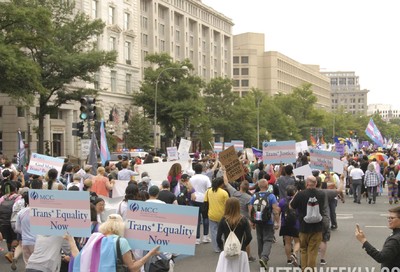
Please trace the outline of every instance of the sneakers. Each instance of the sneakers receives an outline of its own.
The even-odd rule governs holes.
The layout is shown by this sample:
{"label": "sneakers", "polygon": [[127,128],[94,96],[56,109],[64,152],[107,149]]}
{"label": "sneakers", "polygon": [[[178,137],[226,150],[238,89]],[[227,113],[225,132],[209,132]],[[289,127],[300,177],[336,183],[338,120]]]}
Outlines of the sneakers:
{"label": "sneakers", "polygon": [[257,259],[255,257],[251,256],[248,258],[249,263],[250,262],[253,262]]}
{"label": "sneakers", "polygon": [[10,264],[11,263],[13,262],[13,252],[9,252],[4,255],[4,256],[7,260]]}
{"label": "sneakers", "polygon": [[194,244],[199,245],[201,243],[200,240],[201,239],[196,239],[196,243]]}
{"label": "sneakers", "polygon": [[298,260],[295,254],[291,254],[290,259],[291,257],[292,264],[294,267],[298,267],[299,266],[298,261]]}
{"label": "sneakers", "polygon": [[327,263],[325,259],[321,259],[320,261],[320,265],[326,265]]}
{"label": "sneakers", "polygon": [[209,235],[205,235],[204,237],[203,235],[202,243],[210,243],[211,241],[211,237],[210,239]]}
{"label": "sneakers", "polygon": [[259,259],[260,266],[263,268],[267,269],[267,267],[268,261],[261,258],[262,259]]}

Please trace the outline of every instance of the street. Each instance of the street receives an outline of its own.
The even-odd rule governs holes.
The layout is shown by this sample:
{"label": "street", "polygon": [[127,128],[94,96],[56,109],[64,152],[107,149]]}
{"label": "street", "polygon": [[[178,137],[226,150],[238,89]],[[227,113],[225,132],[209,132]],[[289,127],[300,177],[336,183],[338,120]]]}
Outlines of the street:
{"label": "street", "polygon": [[[380,265],[367,255],[355,237],[354,233],[355,229],[355,224],[358,223],[367,236],[368,241],[377,248],[381,248],[386,237],[391,233],[387,226],[387,210],[391,207],[388,203],[387,195],[377,197],[377,205],[369,204],[363,199],[362,204],[355,204],[350,197],[346,196],[346,204],[339,203],[337,209],[338,229],[331,232],[331,239],[328,245],[325,267],[362,267],[362,271],[366,271],[365,267],[379,271]],[[214,253],[210,244],[201,244],[196,247],[196,256],[179,256],[176,262],[174,272],[195,272],[214,271],[218,260],[218,254]],[[273,245],[269,263],[269,267],[287,267],[282,240],[282,237],[277,236],[277,242]],[[0,272],[6,272],[11,271],[10,265],[4,257],[4,251],[0,253]],[[253,230],[253,240],[251,244],[252,255],[256,257],[257,247],[255,239],[256,235]],[[251,271],[260,271],[258,260],[250,264]],[[17,271],[24,271],[22,257],[18,263],[18,267]],[[1,247],[5,248],[5,243],[1,242]]]}

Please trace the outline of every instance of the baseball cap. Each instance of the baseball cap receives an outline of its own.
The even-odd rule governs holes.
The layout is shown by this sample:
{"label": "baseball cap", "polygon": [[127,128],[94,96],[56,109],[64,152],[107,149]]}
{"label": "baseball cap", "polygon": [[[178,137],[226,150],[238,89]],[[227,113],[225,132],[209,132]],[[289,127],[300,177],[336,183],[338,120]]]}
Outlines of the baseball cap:
{"label": "baseball cap", "polygon": [[154,197],[158,195],[159,191],[159,187],[155,185],[154,185],[150,187],[148,192],[150,196],[154,196]]}

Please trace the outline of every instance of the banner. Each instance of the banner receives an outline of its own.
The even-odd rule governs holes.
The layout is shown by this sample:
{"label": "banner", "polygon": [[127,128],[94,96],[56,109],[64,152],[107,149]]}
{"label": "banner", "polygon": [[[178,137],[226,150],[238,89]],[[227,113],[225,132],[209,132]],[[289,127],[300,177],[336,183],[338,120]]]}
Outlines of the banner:
{"label": "banner", "polygon": [[179,159],[177,147],[175,146],[171,147],[167,147],[167,153],[168,161],[172,161],[177,160]]}
{"label": "banner", "polygon": [[325,151],[316,149],[310,149],[310,166],[312,169],[325,170],[327,165],[328,168],[329,166],[330,171],[333,171],[333,158],[340,159],[340,154],[336,152]]}
{"label": "banner", "polygon": [[366,128],[365,132],[368,137],[376,144],[381,147],[384,145],[384,141],[382,136],[379,130],[375,124],[374,123],[372,118],[371,118]]}
{"label": "banner", "polygon": [[181,138],[180,143],[178,149],[178,153],[180,161],[181,160],[189,160],[190,158],[189,153],[191,145],[191,142],[192,141]]}
{"label": "banner", "polygon": [[115,198],[125,196],[125,191],[128,185],[129,180],[114,180],[115,182],[112,191],[112,198]]}
{"label": "banner", "polygon": [[219,153],[223,151],[223,143],[221,142],[215,142],[213,148],[215,153]]}
{"label": "banner", "polygon": [[198,213],[198,207],[185,206],[169,204],[164,204],[129,200],[126,219],[126,224],[125,237],[128,241],[131,247],[137,249],[149,250],[160,244],[160,252],[171,252],[180,254],[191,255],[195,255],[195,247]]}
{"label": "banner", "polygon": [[341,155],[339,156],[343,156],[345,152],[345,145],[341,143],[335,143],[335,151]]}
{"label": "banner", "polygon": [[253,153],[257,158],[261,158],[262,156],[262,150],[260,149],[258,149],[254,147],[250,148],[252,149]]}
{"label": "banner", "polygon": [[266,142],[263,142],[263,160],[264,164],[279,163],[283,163],[287,164],[295,162],[296,160],[297,153],[296,152],[296,142],[294,141],[286,141],[268,142],[264,141]]}
{"label": "banner", "polygon": [[238,158],[237,153],[232,145],[231,147],[230,147],[219,154],[219,159],[221,163],[225,168],[227,175],[228,180],[230,181],[234,181],[239,178],[245,175],[243,167]]}
{"label": "banner", "polygon": [[189,174],[190,176],[194,175],[194,172],[191,167],[192,167],[191,163],[189,163],[189,160],[184,161],[180,160],[181,161],[176,161],[157,163],[141,164],[137,166],[137,171],[138,169],[139,174],[146,172],[148,173],[150,178],[153,185],[161,185],[162,181],[167,179],[168,175],[168,173],[172,165],[176,163],[180,163],[182,167],[183,172]]}
{"label": "banner", "polygon": [[89,192],[71,191],[47,190],[37,190],[29,189],[30,221],[30,230],[35,234],[58,236],[62,236],[67,232],[71,235],[77,237],[89,237],[91,234],[91,222],[90,209]]}
{"label": "banner", "polygon": [[49,170],[53,168],[57,170],[59,175],[60,175],[64,161],[64,159],[60,158],[56,158],[36,153],[32,153],[28,167],[27,172],[30,174],[41,176],[46,174]]}
{"label": "banner", "polygon": [[224,142],[224,150],[228,149],[229,147],[233,146],[233,144],[229,142]]}
{"label": "banner", "polygon": [[232,140],[231,143],[234,147],[236,152],[243,150],[244,148],[244,141],[240,140]]}

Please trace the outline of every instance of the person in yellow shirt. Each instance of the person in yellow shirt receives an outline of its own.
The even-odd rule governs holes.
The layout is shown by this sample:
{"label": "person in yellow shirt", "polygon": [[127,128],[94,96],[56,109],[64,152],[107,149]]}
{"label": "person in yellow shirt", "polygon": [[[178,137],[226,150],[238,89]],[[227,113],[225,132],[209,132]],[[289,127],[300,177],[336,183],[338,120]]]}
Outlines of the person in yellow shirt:
{"label": "person in yellow shirt", "polygon": [[209,228],[211,236],[211,240],[212,246],[214,251],[218,253],[221,251],[217,243],[216,239],[218,228],[218,224],[224,215],[225,205],[226,201],[229,197],[228,193],[223,189],[224,185],[224,181],[222,177],[217,177],[212,182],[212,187],[207,190],[205,196],[204,201],[209,203],[208,215],[209,219]]}

